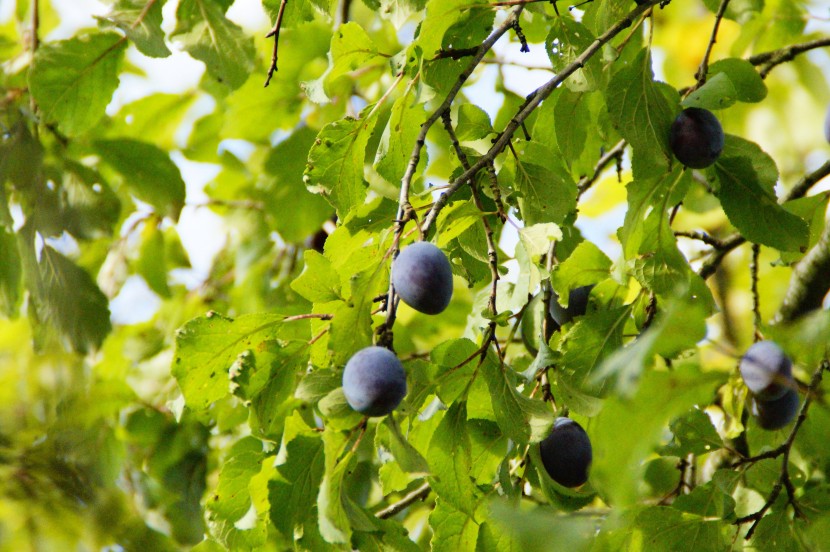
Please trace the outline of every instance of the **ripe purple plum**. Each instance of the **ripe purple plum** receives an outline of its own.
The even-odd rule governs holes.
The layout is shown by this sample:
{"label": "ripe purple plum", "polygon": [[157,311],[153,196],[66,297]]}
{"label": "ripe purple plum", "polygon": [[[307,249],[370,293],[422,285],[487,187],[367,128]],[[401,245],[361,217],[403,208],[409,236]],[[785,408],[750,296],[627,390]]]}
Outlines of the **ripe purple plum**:
{"label": "ripe purple plum", "polygon": [[711,166],[719,158],[724,146],[724,132],[718,120],[709,110],[692,107],[684,110],[678,115],[671,126],[669,138],[670,148],[679,161],[688,167],[699,169]]}
{"label": "ripe purple plum", "polygon": [[444,311],[451,300],[453,289],[452,270],[446,255],[437,247],[430,243],[421,241],[413,243],[403,249],[392,264],[391,279],[396,292],[407,305],[422,313],[434,315]]}
{"label": "ripe purple plum", "polygon": [[592,461],[592,448],[590,440],[586,432],[577,422],[565,417],[558,417],[555,422],[551,434],[540,443],[540,454],[545,469],[552,479],[563,486],[572,488],[581,486],[587,481],[589,468]]}
{"label": "ripe purple plum", "polygon": [[792,422],[795,418],[799,409],[799,401],[798,392],[794,389],[790,387],[781,397],[777,399],[765,401],[753,396],[750,410],[752,414],[756,419],[760,427],[767,430],[775,430],[783,428]]}
{"label": "ripe purple plum", "polygon": [[739,370],[746,385],[755,397],[764,401],[779,399],[789,390],[794,388],[791,360],[774,341],[765,340],[756,343],[749,347],[739,363]]}
{"label": "ripe purple plum", "polygon": [[394,353],[383,347],[371,346],[360,350],[349,359],[344,369],[342,381],[343,391],[348,403],[355,411],[370,416],[382,416],[391,413],[400,403],[406,394],[407,389],[405,372],[401,363]]}

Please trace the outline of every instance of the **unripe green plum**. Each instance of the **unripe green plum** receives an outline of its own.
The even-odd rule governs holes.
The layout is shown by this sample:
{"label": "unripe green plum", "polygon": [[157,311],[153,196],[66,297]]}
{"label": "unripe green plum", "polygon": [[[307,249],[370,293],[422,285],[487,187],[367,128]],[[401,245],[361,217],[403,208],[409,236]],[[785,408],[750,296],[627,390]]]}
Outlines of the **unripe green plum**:
{"label": "unripe green plum", "polygon": [[446,255],[437,247],[430,243],[421,241],[413,243],[403,249],[392,264],[391,279],[396,292],[405,303],[417,311],[427,314],[437,314],[445,310],[451,300],[453,289],[452,270]]}
{"label": "unripe green plum", "polygon": [[709,110],[692,107],[682,111],[672,123],[669,138],[670,148],[679,161],[688,167],[698,169],[710,166],[715,162],[722,152],[724,145],[724,132],[718,120]]}
{"label": "unripe green plum", "polygon": [[588,480],[588,472],[592,459],[592,448],[590,440],[586,432],[577,422],[565,417],[558,417],[555,422],[551,434],[540,443],[540,455],[546,471],[554,481],[566,487],[577,487],[582,485]]}
{"label": "unripe green plum", "polygon": [[355,411],[370,416],[382,416],[391,413],[399,404],[407,393],[406,375],[401,363],[394,353],[383,347],[371,346],[360,350],[349,359],[344,369],[342,381],[343,391],[348,403]]}
{"label": "unripe green plum", "polygon": [[739,370],[746,385],[755,397],[764,401],[779,399],[789,390],[794,388],[792,373],[792,364],[789,358],[775,342],[767,340],[758,342],[749,347],[739,363]]}
{"label": "unripe green plum", "polygon": [[792,422],[795,418],[799,409],[799,401],[798,392],[793,388],[789,388],[781,397],[777,399],[766,401],[762,400],[757,397],[753,397],[750,411],[757,421],[760,427],[767,430],[775,430],[783,428]]}

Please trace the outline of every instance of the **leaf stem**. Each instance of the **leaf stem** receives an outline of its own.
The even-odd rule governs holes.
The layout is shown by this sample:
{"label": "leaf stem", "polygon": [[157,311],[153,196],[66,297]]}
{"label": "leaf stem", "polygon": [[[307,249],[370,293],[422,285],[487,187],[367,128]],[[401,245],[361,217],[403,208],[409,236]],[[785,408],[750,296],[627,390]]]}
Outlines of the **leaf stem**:
{"label": "leaf stem", "polygon": [[285,9],[288,0],[281,0],[279,9],[275,24],[271,31],[266,36],[266,38],[274,37],[274,43],[270,65],[267,73],[267,77],[263,87],[268,87],[272,78],[274,73],[277,72],[278,47],[279,43],[279,36]]}

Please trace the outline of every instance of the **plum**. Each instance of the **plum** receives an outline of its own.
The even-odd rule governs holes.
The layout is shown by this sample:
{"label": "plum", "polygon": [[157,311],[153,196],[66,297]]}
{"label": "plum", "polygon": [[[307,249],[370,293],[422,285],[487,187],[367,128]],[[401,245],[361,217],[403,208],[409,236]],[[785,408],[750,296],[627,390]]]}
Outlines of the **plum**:
{"label": "plum", "polygon": [[396,292],[405,303],[414,309],[425,314],[437,314],[445,310],[451,299],[453,291],[453,284],[451,266],[445,254],[437,247],[429,242],[414,242],[402,250],[392,265],[391,280]]}
{"label": "plum", "polygon": [[789,388],[780,398],[772,400],[762,400],[757,397],[753,397],[750,410],[752,414],[756,419],[760,427],[767,430],[775,430],[783,428],[793,421],[798,412],[799,406],[799,401],[798,392],[793,388]]}
{"label": "plum", "polygon": [[540,455],[545,469],[552,479],[563,486],[574,488],[582,485],[588,480],[588,470],[592,461],[592,448],[589,437],[585,431],[577,422],[565,417],[558,417],[555,422],[551,434],[540,443]]}
{"label": "plum", "polygon": [[743,356],[739,364],[740,373],[746,385],[755,397],[764,401],[779,399],[789,390],[794,388],[792,373],[792,364],[789,358],[775,342],[766,340],[758,342],[752,345]]}
{"label": "plum", "polygon": [[682,111],[672,123],[669,138],[670,148],[679,161],[688,167],[698,169],[704,168],[713,164],[721,154],[724,146],[724,132],[718,120],[709,110],[692,107]]}
{"label": "plum", "polygon": [[401,363],[394,353],[383,347],[371,346],[362,349],[353,355],[346,364],[342,380],[343,391],[348,403],[355,411],[370,416],[382,416],[391,413],[403,399],[407,390],[405,372]]}
{"label": "plum", "polygon": [[[554,292],[551,297],[551,303],[549,308],[554,324],[551,332],[558,331],[562,325],[572,321],[575,317],[584,315],[587,309],[588,299],[594,286],[590,285],[577,288],[569,292],[569,300],[567,309],[558,304],[558,295]],[[523,342],[530,353],[535,356],[538,351],[538,343],[543,325],[543,310],[541,306],[541,292],[532,298],[522,317],[521,329]]]}
{"label": "plum", "polygon": [[587,309],[588,301],[593,285],[577,287],[569,292],[568,308],[563,308],[558,301],[558,296],[554,295],[551,302],[550,309],[550,313],[554,320],[560,327],[572,321],[575,317],[584,315]]}

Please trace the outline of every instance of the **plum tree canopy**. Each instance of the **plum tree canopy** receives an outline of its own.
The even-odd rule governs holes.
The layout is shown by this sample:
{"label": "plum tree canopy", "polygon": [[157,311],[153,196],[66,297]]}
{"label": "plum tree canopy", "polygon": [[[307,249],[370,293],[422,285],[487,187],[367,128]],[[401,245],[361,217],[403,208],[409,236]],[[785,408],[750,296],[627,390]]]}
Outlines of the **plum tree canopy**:
{"label": "plum tree canopy", "polygon": [[[830,342],[830,226],[826,224],[829,187],[830,13],[822,0],[283,0],[12,0],[0,3],[0,487],[0,550],[361,550],[481,552],[536,551],[818,550],[830,543],[830,411],[823,382]],[[375,346],[390,350],[403,367],[389,387],[405,397],[372,398],[388,415],[367,417],[349,406],[366,388],[343,389],[344,366],[357,352]],[[750,345],[775,341],[790,363],[782,396],[752,397],[738,367]],[[446,271],[409,306],[390,276],[399,254],[427,242]],[[558,418],[572,420],[587,433],[542,446]],[[581,464],[562,468],[568,487],[554,481],[544,463],[569,458]],[[591,448],[557,450],[586,436]]]}

